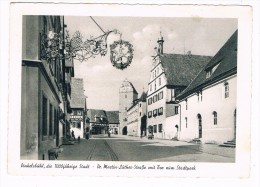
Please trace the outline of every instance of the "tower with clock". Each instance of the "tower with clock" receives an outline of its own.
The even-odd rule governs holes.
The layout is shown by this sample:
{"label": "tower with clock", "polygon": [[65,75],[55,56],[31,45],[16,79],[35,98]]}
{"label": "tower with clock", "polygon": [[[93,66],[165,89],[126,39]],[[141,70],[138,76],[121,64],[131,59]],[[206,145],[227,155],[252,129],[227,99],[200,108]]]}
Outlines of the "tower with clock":
{"label": "tower with clock", "polygon": [[127,135],[127,111],[130,106],[132,106],[134,100],[138,99],[138,94],[135,88],[132,83],[125,79],[121,85],[119,89],[119,123],[120,121],[119,130],[119,134]]}

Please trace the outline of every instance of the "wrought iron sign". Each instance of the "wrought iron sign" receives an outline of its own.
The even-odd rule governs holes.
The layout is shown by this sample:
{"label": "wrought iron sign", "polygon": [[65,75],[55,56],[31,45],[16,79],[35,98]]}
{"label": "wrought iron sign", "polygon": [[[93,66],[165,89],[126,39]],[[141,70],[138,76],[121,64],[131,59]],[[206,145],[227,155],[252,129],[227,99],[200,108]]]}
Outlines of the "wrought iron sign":
{"label": "wrought iron sign", "polygon": [[95,38],[88,39],[84,42],[82,34],[79,31],[75,32],[71,39],[68,31],[67,30],[64,37],[62,33],[54,33],[53,31],[49,31],[48,35],[44,34],[41,34],[41,58],[50,62],[56,57],[68,59],[75,59],[81,62],[88,60],[90,58],[95,58],[96,55],[104,56],[108,53],[107,39],[110,33],[120,34],[120,40],[116,41],[110,45],[110,59],[113,66],[117,68],[122,70],[126,68],[131,64],[133,57],[133,46],[128,42],[121,39],[121,34],[118,30],[114,30],[106,32],[99,26],[95,20],[91,16],[91,18],[97,25],[101,29],[104,34]]}

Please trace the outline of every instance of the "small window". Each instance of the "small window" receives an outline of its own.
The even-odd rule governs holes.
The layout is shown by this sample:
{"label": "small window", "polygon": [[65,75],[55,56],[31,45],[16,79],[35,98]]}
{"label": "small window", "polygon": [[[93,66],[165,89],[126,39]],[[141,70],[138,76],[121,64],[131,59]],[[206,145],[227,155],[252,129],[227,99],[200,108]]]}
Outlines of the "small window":
{"label": "small window", "polygon": [[152,111],[149,111],[148,114],[148,118],[151,118],[152,116]]}
{"label": "small window", "polygon": [[188,127],[188,120],[186,116],[185,118],[185,123],[187,129]]}
{"label": "small window", "polygon": [[141,103],[140,102],[139,107],[141,107]]}
{"label": "small window", "polygon": [[153,127],[154,133],[157,133],[157,125],[154,125]]}
{"label": "small window", "polygon": [[141,117],[141,113],[140,111],[140,115]]}
{"label": "small window", "polygon": [[127,98],[127,94],[125,94],[125,98]]}
{"label": "small window", "polygon": [[161,132],[162,132],[162,124],[159,124],[158,127],[158,131]]}
{"label": "small window", "polygon": [[150,91],[152,91],[152,84],[150,84]]}
{"label": "small window", "polygon": [[80,130],[81,126],[81,122],[77,122],[77,128],[79,128]]}
{"label": "small window", "polygon": [[186,98],[185,102],[186,106],[186,110],[188,110],[188,100]]}
{"label": "small window", "polygon": [[227,81],[224,85],[225,91],[225,98],[228,98],[229,96],[229,83]]}
{"label": "small window", "polygon": [[178,106],[176,106],[174,107],[175,113],[176,114],[178,114]]}
{"label": "small window", "polygon": [[217,112],[215,110],[213,113],[213,124],[216,125],[217,125]]}
{"label": "small window", "polygon": [[154,109],[153,111],[153,115],[154,117],[157,116],[157,109]]}
{"label": "small window", "polygon": [[156,79],[155,81],[155,91],[156,89]]}
{"label": "small window", "polygon": [[159,78],[159,87],[161,84],[161,78]]}

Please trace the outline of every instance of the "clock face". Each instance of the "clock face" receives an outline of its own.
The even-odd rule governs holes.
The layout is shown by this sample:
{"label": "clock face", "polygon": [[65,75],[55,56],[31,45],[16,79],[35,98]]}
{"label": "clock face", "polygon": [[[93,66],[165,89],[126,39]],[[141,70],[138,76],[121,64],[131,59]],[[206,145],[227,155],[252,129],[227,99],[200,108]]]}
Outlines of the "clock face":
{"label": "clock face", "polygon": [[121,40],[117,41],[116,41],[111,45],[110,46],[110,59],[112,64],[117,68],[122,70],[129,66],[132,61],[133,55],[133,51],[132,44],[129,43],[129,42]]}

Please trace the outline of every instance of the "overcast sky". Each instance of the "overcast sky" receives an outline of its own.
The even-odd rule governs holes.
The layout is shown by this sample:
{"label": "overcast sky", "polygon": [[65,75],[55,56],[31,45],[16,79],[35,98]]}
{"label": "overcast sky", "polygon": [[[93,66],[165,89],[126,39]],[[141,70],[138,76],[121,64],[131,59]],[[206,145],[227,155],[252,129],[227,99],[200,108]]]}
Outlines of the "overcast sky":
{"label": "overcast sky", "polygon": [[[126,70],[119,70],[113,67],[110,61],[110,52],[104,57],[98,56],[82,63],[75,60],[75,77],[84,79],[84,87],[87,98],[87,107],[93,109],[118,110],[119,106],[119,88],[122,82],[127,78],[135,87],[140,96],[142,92],[147,90],[152,62],[151,56],[154,55],[154,49],[157,45],[157,40],[161,32],[164,39],[164,53],[172,53],[181,54],[190,50],[192,54],[214,56],[218,50],[222,47],[229,37],[234,33],[237,28],[237,19],[205,19],[183,18],[154,18],[132,17],[93,17],[102,28],[105,31],[116,29],[122,33],[122,39],[128,41],[133,45],[134,51],[134,56],[131,64]],[[102,32],[90,17],[65,17],[65,23],[71,35],[78,30],[83,34],[85,40],[90,38],[91,36],[96,37],[102,34]],[[111,34],[108,38],[108,46],[119,39],[119,35]]]}

